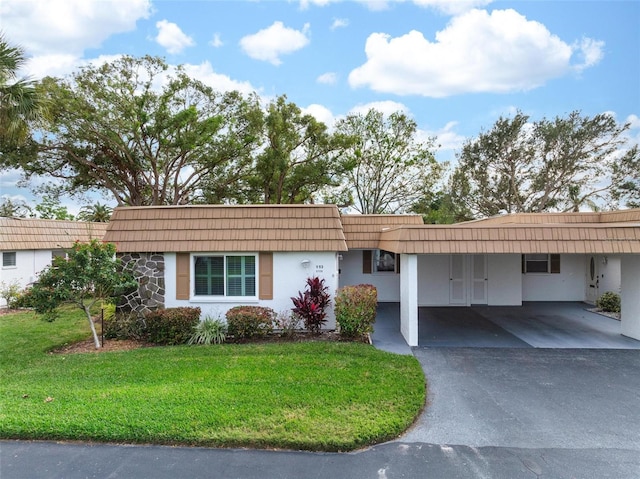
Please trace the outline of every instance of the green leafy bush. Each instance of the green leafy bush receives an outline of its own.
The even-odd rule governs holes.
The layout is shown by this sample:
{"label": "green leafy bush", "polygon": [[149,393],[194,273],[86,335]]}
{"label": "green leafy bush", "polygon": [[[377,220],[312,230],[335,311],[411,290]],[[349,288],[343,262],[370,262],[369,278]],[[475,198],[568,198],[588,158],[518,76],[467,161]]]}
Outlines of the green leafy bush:
{"label": "green leafy bush", "polygon": [[129,340],[141,341],[146,339],[145,321],[134,313],[129,313],[117,312],[110,316],[105,315],[103,334],[106,339]]}
{"label": "green leafy bush", "polygon": [[307,278],[307,289],[303,292],[299,292],[297,297],[290,298],[294,304],[293,313],[304,321],[305,328],[313,333],[319,333],[320,329],[326,322],[326,309],[330,303],[330,296],[328,292],[328,287],[324,285],[324,280],[317,277]]}
{"label": "green leafy bush", "polygon": [[271,308],[256,306],[239,306],[229,309],[226,314],[228,333],[233,336],[236,340],[248,339],[258,337],[263,337],[272,332],[275,313]]}
{"label": "green leafy bush", "polygon": [[186,343],[192,335],[193,330],[200,320],[201,311],[199,307],[180,307],[174,308],[161,309],[148,313],[145,317],[146,328],[145,331],[145,336],[147,340],[153,343],[164,345],[173,345]]}
{"label": "green leafy bush", "polygon": [[619,294],[610,291],[603,293],[600,297],[596,302],[596,306],[602,310],[602,311],[609,312],[619,313],[621,310],[621,299]]}
{"label": "green leafy bush", "polygon": [[33,308],[34,306],[33,301],[33,297],[31,288],[27,287],[18,293],[16,297],[12,300],[9,307],[17,309],[26,308]]}
{"label": "green leafy bush", "polygon": [[373,323],[375,323],[377,302],[377,289],[372,285],[363,284],[352,286],[345,286],[338,291],[335,302],[335,309],[336,321],[339,327],[340,335],[347,338],[355,338],[373,332]]}
{"label": "green leafy bush", "polygon": [[208,317],[198,323],[195,327],[192,335],[187,344],[202,344],[206,345],[215,344],[220,344],[225,341],[227,332],[227,324],[220,319],[216,319]]}

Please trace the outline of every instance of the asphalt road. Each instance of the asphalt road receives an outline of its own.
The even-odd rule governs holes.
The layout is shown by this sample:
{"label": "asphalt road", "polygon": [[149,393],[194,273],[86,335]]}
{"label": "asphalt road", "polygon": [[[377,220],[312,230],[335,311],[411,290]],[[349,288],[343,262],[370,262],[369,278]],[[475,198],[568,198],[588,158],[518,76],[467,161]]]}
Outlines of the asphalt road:
{"label": "asphalt road", "polygon": [[430,386],[427,407],[413,428],[397,441],[346,454],[275,451],[53,443],[49,442],[0,441],[0,479],[35,478],[154,478],[367,478],[380,479],[403,478],[463,478],[640,479],[640,350],[434,348],[413,350],[427,374]]}

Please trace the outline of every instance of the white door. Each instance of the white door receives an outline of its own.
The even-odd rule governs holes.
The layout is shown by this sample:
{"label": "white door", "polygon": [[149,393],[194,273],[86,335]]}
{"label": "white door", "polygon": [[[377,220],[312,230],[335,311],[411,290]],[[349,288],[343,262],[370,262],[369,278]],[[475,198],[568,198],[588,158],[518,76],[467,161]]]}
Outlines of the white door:
{"label": "white door", "polygon": [[450,256],[450,304],[458,304],[465,305],[467,304],[466,295],[465,260],[465,255],[454,254]]}
{"label": "white door", "polygon": [[598,262],[598,258],[594,256],[587,256],[586,273],[586,301],[594,304],[598,298],[599,294],[599,279]]}
{"label": "white door", "polygon": [[476,255],[471,256],[471,304],[487,304],[487,285],[488,281],[487,274],[487,255]]}

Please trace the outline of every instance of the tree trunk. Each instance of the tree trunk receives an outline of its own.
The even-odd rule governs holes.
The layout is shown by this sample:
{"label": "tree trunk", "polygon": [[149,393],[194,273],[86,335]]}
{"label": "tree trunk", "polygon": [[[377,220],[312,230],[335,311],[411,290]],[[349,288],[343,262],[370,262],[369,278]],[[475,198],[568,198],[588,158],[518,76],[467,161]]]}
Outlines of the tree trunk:
{"label": "tree trunk", "polygon": [[93,321],[89,308],[88,309],[85,305],[84,310],[86,315],[89,322],[93,337],[96,348],[97,349],[101,348],[101,344],[96,331],[94,322]]}

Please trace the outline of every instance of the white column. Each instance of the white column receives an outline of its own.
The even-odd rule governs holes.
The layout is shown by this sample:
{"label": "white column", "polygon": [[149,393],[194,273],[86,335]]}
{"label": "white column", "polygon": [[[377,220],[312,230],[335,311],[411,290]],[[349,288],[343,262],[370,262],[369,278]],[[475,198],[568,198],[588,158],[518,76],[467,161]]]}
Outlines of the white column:
{"label": "white column", "polygon": [[406,341],[409,346],[418,346],[418,278],[417,255],[413,254],[401,254],[400,259],[400,288],[401,332]]}
{"label": "white column", "polygon": [[621,263],[621,332],[625,336],[640,340],[640,255],[623,255]]}

